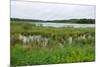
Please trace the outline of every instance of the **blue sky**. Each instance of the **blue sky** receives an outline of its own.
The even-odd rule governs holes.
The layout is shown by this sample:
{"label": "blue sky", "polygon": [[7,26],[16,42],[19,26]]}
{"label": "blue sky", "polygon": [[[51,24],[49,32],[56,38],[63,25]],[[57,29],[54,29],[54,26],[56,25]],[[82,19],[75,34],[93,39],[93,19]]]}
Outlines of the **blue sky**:
{"label": "blue sky", "polygon": [[79,5],[65,4],[48,3],[36,2],[30,2],[16,1],[11,1],[11,17],[18,18],[33,19],[48,20],[57,20],[68,19],[72,19],[77,18],[75,19],[84,18],[93,18],[94,20],[95,16],[95,6],[91,5],[92,6],[88,5]]}

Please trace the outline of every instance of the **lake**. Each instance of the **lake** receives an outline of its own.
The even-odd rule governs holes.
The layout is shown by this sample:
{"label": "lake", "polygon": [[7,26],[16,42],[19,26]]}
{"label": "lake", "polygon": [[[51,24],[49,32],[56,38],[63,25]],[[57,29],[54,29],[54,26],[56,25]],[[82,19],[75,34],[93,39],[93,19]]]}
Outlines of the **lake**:
{"label": "lake", "polygon": [[56,23],[44,22],[28,22],[30,23],[38,25],[37,26],[41,25],[47,27],[67,27],[80,28],[94,28],[95,26],[95,24],[77,24],[73,23],[75,24],[70,23],[72,24],[68,23]]}

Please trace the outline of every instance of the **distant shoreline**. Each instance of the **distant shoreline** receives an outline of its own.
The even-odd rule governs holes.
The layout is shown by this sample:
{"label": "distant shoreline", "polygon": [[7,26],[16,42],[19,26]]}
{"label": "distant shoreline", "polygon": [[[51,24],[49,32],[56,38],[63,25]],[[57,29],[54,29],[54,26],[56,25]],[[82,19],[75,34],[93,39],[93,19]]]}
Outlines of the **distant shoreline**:
{"label": "distant shoreline", "polygon": [[54,23],[72,23],[85,24],[95,24],[95,19],[89,19],[85,18],[81,19],[74,19],[62,20],[43,20],[31,19],[26,19],[14,18],[10,18],[12,22],[13,21],[18,21],[31,22],[44,22],[48,23],[48,22],[52,23],[56,22]]}

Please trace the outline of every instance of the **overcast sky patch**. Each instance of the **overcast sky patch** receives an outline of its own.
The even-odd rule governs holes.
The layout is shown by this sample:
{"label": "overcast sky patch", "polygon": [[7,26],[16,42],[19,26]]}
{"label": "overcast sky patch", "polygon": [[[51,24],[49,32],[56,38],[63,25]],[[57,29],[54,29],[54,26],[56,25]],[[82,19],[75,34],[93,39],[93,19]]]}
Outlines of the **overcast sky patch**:
{"label": "overcast sky patch", "polygon": [[95,16],[95,6],[83,5],[78,5],[64,4],[59,4],[49,3],[35,2],[30,2],[16,1],[11,1],[11,17],[17,18],[32,19],[48,20],[57,20],[68,19],[72,19],[87,18],[93,18],[94,20]]}

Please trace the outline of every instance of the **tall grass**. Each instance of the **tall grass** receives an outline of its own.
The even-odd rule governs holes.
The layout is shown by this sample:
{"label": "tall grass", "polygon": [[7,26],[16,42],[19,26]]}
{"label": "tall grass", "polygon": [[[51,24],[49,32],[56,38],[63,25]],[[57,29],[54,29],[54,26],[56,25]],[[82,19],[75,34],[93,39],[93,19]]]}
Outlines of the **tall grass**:
{"label": "tall grass", "polygon": [[[13,20],[13,24],[11,21],[11,65],[19,66],[22,65],[35,65],[39,64],[37,65],[44,64],[50,64],[67,63],[82,62],[86,62],[95,61],[95,33],[95,29],[93,28],[63,28],[46,27],[32,25],[33,24],[23,23],[16,23],[20,21],[16,21],[14,22]],[[49,38],[49,39],[48,43],[46,47],[41,47],[41,42],[39,46],[37,43],[33,42],[31,42],[27,45],[23,45],[21,41],[18,39],[18,35],[21,34],[22,34],[26,36],[31,35],[42,35],[40,36],[45,37]],[[85,33],[87,37],[89,35],[91,34],[94,38],[94,39],[87,39],[89,38],[77,40],[77,37],[81,35],[84,35]],[[73,43],[71,44],[68,43],[67,39],[69,36],[73,37]],[[59,46],[60,43],[65,47],[61,48]],[[20,22],[22,22],[21,20]],[[27,47],[29,48],[26,48]]]}

